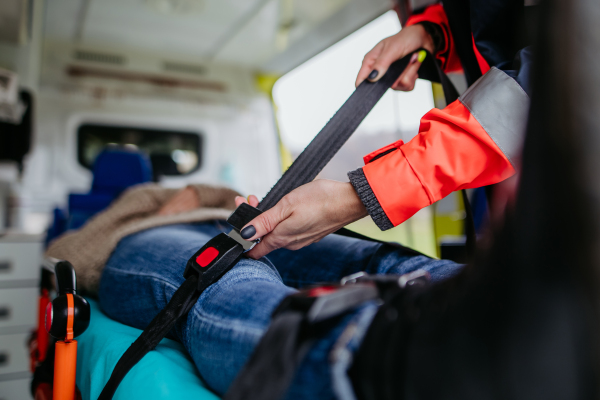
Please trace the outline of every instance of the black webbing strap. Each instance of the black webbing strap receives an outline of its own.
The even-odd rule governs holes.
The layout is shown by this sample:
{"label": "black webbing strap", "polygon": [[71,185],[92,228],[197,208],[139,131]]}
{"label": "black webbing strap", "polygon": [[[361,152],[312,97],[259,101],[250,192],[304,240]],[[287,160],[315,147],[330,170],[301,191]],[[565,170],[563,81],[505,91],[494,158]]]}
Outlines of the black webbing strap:
{"label": "black webbing strap", "polygon": [[476,233],[472,209],[468,197],[466,190],[462,189],[461,192],[465,210],[465,220],[464,225],[466,241],[466,252],[468,257],[471,258],[474,254],[476,247]]}
{"label": "black webbing strap", "polygon": [[[376,82],[363,81],[356,90],[283,175],[257,207],[261,211],[266,211],[275,205],[284,196],[296,188],[313,180],[351,135],[381,97],[393,84],[408,65],[413,54],[409,54],[391,65],[385,75]],[[193,272],[193,268],[186,268],[186,280],[166,306],[150,323],[136,341],[131,345],[118,362],[107,384],[100,395],[99,400],[110,400],[127,372],[146,354],[157,346],[162,338],[167,335],[179,318],[187,313],[194,305],[204,289],[216,281],[238,261],[237,250],[231,250],[236,253],[236,257],[231,256],[231,262],[212,262],[204,270],[209,271],[213,264],[219,264],[218,274],[207,273],[200,276]],[[419,71],[421,77],[442,84],[448,104],[458,97],[455,89],[440,68],[432,55],[428,53]],[[246,215],[239,218],[229,218],[242,225],[252,215]],[[199,251],[188,263],[188,267],[198,255]],[[218,244],[225,244],[222,239]],[[225,263],[231,264],[224,268]],[[218,239],[214,238],[209,243]]]}
{"label": "black webbing strap", "polygon": [[[459,95],[454,86],[446,74],[442,71],[437,62],[432,62],[433,65],[424,63],[419,70],[419,77],[429,80],[433,82],[437,82],[441,84],[447,105],[448,105],[458,99]],[[476,245],[476,234],[473,215],[472,211],[466,190],[461,190],[461,194],[465,210],[464,232],[466,239],[466,251],[468,257],[472,257],[475,251]],[[432,59],[434,57],[426,57]]]}
{"label": "black webbing strap", "polygon": [[[279,202],[281,198],[296,188],[312,181],[354,132],[359,125],[379,100],[394,83],[409,64],[412,53],[391,64],[385,75],[378,81],[374,83],[366,81],[362,82],[344,104],[298,157],[277,183],[262,200],[257,208],[262,211],[266,211]],[[456,90],[445,74],[441,70],[432,55],[428,51],[418,74],[425,79],[442,84],[448,104],[458,98]]]}
{"label": "black webbing strap", "polygon": [[175,293],[165,308],[158,313],[138,338],[126,351],[121,357],[115,367],[107,383],[99,396],[99,400],[108,400],[112,398],[118,386],[127,373],[145,354],[154,349],[173,327],[179,318],[187,313],[194,306],[201,292],[197,291],[198,279],[197,275],[192,275],[183,283]]}

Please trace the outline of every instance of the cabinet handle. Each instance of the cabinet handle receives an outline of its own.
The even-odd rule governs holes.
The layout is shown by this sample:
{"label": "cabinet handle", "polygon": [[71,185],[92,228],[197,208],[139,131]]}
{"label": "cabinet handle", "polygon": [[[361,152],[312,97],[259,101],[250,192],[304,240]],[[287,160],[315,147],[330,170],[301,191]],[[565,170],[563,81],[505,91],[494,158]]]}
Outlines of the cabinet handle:
{"label": "cabinet handle", "polygon": [[7,273],[11,271],[12,269],[12,265],[10,261],[0,261],[0,273]]}
{"label": "cabinet handle", "polygon": [[9,360],[9,354],[5,353],[0,353],[0,367],[5,366],[8,364]]}
{"label": "cabinet handle", "polygon": [[10,313],[10,308],[7,306],[3,306],[1,307],[0,308],[0,319],[7,319],[10,317],[11,311]]}

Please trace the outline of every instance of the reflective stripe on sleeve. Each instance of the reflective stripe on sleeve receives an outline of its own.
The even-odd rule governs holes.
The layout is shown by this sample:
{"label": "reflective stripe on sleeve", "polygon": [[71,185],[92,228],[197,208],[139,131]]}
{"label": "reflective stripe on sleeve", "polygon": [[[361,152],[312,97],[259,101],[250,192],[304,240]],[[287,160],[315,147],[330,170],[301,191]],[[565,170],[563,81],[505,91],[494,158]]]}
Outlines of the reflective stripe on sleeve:
{"label": "reflective stripe on sleeve", "polygon": [[514,167],[514,159],[520,152],[526,127],[530,101],[528,96],[515,80],[499,69],[492,67],[489,71],[471,86],[458,100],[466,107],[504,154]]}

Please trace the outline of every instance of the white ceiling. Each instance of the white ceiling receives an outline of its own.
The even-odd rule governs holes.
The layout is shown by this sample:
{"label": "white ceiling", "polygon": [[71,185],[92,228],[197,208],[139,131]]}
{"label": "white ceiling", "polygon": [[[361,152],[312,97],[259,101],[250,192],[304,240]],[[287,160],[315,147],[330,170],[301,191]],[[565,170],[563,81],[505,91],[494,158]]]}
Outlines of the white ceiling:
{"label": "white ceiling", "polygon": [[221,62],[259,69],[285,72],[369,22],[391,7],[391,0],[52,0],[46,2],[45,39],[85,45],[136,51],[174,57],[180,56],[210,62]]}

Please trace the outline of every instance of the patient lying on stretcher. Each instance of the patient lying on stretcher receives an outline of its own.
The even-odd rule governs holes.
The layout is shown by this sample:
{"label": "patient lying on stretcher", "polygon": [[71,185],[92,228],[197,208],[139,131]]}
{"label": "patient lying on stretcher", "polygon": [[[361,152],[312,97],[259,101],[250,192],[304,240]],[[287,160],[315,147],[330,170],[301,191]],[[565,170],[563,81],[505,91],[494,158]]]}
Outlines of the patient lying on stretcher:
{"label": "patient lying on stretcher", "polygon": [[[236,191],[203,185],[194,185],[182,190],[165,189],[155,185],[143,185],[128,190],[106,210],[95,217],[79,230],[65,234],[50,245],[46,255],[71,261],[77,270],[80,285],[88,294],[97,295],[101,308],[109,317],[142,330],[167,303],[175,291],[184,281],[182,274],[188,259],[211,238],[230,229],[225,220],[235,206]],[[258,260],[244,258],[218,281],[205,291],[187,317],[177,324],[172,335],[182,343],[190,354],[204,380],[217,393],[224,394],[269,325],[272,313],[282,299],[300,287],[319,282],[339,281],[343,277],[363,270],[371,274],[402,274],[419,269],[427,270],[434,280],[441,280],[456,274],[462,266],[446,260],[434,260],[406,248],[331,234],[318,242],[296,251],[279,249]],[[332,349],[344,347],[353,352],[374,314],[375,304],[365,304],[344,318],[313,346],[299,370],[289,391],[288,399],[336,398],[345,386],[346,374],[341,374],[343,362]]]}

